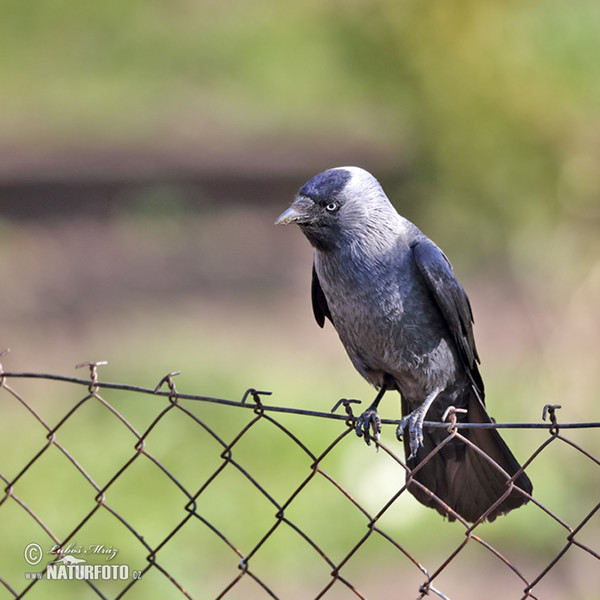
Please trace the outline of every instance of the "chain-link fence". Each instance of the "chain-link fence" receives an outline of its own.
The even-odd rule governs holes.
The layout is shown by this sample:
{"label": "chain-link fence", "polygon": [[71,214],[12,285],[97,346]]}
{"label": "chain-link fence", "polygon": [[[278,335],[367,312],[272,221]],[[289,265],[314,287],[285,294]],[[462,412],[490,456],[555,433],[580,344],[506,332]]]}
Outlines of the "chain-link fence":
{"label": "chain-link fence", "polygon": [[[535,485],[528,505],[490,523],[449,522],[415,502],[404,482],[408,470],[399,444],[379,442],[377,453],[355,438],[352,404],[344,403],[346,415],[267,405],[265,392],[250,389],[237,401],[178,393],[172,372],[154,389],[100,382],[97,363],[86,363],[92,378],[84,379],[34,373],[0,373],[0,407],[3,428],[0,464],[5,493],[0,501],[0,530],[3,542],[0,595],[6,597],[195,598],[533,598],[597,598],[600,590],[600,514],[600,463],[594,443],[600,423],[558,423],[556,406],[544,407],[545,423],[491,424],[529,438],[529,457],[521,462]],[[449,428],[449,436],[470,443],[460,432],[466,426],[452,422],[426,425]]]}

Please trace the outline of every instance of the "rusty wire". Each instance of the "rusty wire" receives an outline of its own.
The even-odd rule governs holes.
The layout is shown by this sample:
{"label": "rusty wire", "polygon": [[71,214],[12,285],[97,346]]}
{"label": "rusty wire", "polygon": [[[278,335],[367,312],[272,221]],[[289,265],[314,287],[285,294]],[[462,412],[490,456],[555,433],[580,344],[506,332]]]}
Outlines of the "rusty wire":
{"label": "rusty wire", "polygon": [[[215,545],[227,547],[237,567],[236,571],[212,597],[219,598],[239,597],[245,581],[251,580],[259,594],[257,598],[288,598],[269,581],[269,573],[257,567],[257,559],[280,529],[291,530],[312,549],[327,569],[314,598],[352,597],[366,598],[348,565],[375,538],[384,540],[394,552],[419,573],[420,583],[397,597],[449,597],[443,589],[443,578],[450,572],[465,548],[481,547],[520,582],[520,599],[540,599],[540,584],[573,547],[594,559],[600,559],[600,544],[583,535],[600,511],[600,498],[591,498],[592,508],[571,525],[533,495],[529,502],[558,526],[560,549],[536,572],[503,553],[483,537],[481,525],[487,512],[474,524],[467,523],[458,515],[454,515],[464,529],[463,539],[442,558],[431,559],[432,567],[427,567],[411,548],[411,539],[401,539],[385,527],[384,518],[401,495],[405,495],[410,482],[426,490],[411,474],[397,447],[378,442],[377,446],[408,478],[376,513],[365,508],[326,466],[331,455],[354,430],[353,400],[341,400],[335,408],[343,404],[344,412],[320,412],[265,404],[263,399],[271,393],[250,388],[239,401],[179,393],[175,384],[176,372],[167,374],[154,389],[99,381],[98,371],[104,362],[87,362],[76,366],[89,368],[89,380],[48,374],[3,372],[0,364],[0,390],[6,394],[0,407],[10,401],[23,407],[46,432],[38,451],[15,472],[0,473],[4,486],[4,495],[0,500],[0,527],[3,510],[13,503],[28,515],[43,537],[58,548],[57,557],[64,557],[64,547],[77,538],[98,511],[107,511],[140,546],[144,558],[138,560],[139,577],[123,583],[117,592],[107,592],[97,581],[83,580],[94,597],[125,597],[149,574],[161,574],[177,597],[208,597],[193,592],[180,573],[175,574],[163,558],[165,548],[175,543],[181,531],[199,524],[212,534]],[[57,448],[90,487],[89,510],[82,518],[75,518],[66,532],[58,532],[20,493],[22,478],[52,448]],[[130,516],[113,503],[113,490],[139,460],[148,460],[181,492],[183,500],[169,509],[169,522],[175,521],[159,543],[149,543],[147,533],[137,529]],[[76,457],[76,452],[62,441],[62,428],[88,402],[95,402],[116,418],[115,427],[125,428],[132,437],[130,449],[120,465],[106,481],[99,481]],[[199,507],[199,503],[216,480],[232,468],[271,506],[273,518],[253,545],[240,544],[235,538],[239,531],[226,531]],[[293,510],[298,504],[306,487],[319,477],[333,488],[342,503],[351,503],[364,526],[362,535],[347,548],[343,556],[334,556],[292,516]],[[219,465],[206,476],[195,481],[193,488],[178,479],[154,451],[150,434],[172,413],[182,415],[208,436],[218,451]],[[238,444],[260,424],[284,436],[305,458],[305,470],[288,474],[295,482],[291,493],[282,501],[269,491],[268,484],[244,465],[237,453]],[[520,429],[547,429],[548,435],[523,464],[525,471],[545,453],[547,448],[561,444],[577,452],[597,468],[600,462],[591,451],[564,435],[564,430],[600,428],[599,422],[559,423],[556,404],[543,408],[543,420],[548,422],[472,425],[458,423],[455,414],[449,413],[447,422],[424,424],[430,427],[446,427],[450,433],[423,463],[453,438],[474,446],[459,430],[474,426]],[[42,380],[87,387],[84,397],[69,406],[55,424],[48,422],[13,385],[20,380]],[[346,421],[322,451],[316,452],[281,420],[282,414],[314,418]],[[160,402],[149,425],[140,430],[104,397],[109,390],[155,398]],[[230,440],[222,436],[208,418],[200,418],[196,409],[199,403],[223,405],[249,415]],[[16,599],[28,595],[34,587],[46,585],[44,579],[23,580],[23,573],[6,572],[0,563],[0,588]],[[515,486],[513,479],[507,478],[507,495]],[[334,590],[345,590],[346,595],[335,597]],[[383,420],[383,424],[397,424],[397,420]],[[198,561],[206,550],[198,547]],[[14,543],[27,543],[26,538]],[[493,525],[501,527],[500,520]]]}

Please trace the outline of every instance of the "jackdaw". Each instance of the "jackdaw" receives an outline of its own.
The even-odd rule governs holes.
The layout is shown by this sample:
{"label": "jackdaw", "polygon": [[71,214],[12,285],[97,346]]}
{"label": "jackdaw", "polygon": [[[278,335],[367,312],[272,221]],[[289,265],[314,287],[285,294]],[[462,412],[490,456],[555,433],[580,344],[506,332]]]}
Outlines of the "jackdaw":
{"label": "jackdaw", "polygon": [[[408,465],[407,480],[409,491],[421,502],[453,520],[455,516],[447,507],[469,522],[475,522],[483,516],[491,520],[527,502],[533,485],[495,428],[462,429],[462,433],[476,448],[456,437],[443,443],[450,434],[446,429],[422,427],[424,420],[441,421],[451,406],[458,422],[492,423],[484,405],[484,388],[478,367],[479,360],[472,331],[473,318],[468,297],[454,276],[451,265],[442,251],[412,223],[398,214],[376,179],[369,172],[357,167],[338,167],[316,175],[302,187],[292,205],[277,219],[276,224],[297,223],[314,248],[312,279],[312,306],[317,323],[323,328],[326,317],[333,324],[354,366],[362,376],[379,390],[373,403],[357,420],[356,432],[368,442],[379,439],[381,421],[377,412],[378,404],[387,390],[396,390],[401,394],[402,419],[396,433],[404,442]],[[517,487],[509,488],[511,477]]]}

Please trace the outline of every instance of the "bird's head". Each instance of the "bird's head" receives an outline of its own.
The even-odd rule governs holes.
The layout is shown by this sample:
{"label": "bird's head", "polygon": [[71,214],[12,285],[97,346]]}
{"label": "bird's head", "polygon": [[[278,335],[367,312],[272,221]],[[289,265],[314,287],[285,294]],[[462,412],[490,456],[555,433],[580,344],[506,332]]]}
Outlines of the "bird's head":
{"label": "bird's head", "polygon": [[302,187],[293,203],[274,223],[279,224],[298,224],[312,245],[319,250],[326,251],[348,243],[352,243],[369,232],[386,226],[390,219],[398,216],[386,196],[377,180],[365,170],[358,167],[339,167],[324,171],[311,179]]}

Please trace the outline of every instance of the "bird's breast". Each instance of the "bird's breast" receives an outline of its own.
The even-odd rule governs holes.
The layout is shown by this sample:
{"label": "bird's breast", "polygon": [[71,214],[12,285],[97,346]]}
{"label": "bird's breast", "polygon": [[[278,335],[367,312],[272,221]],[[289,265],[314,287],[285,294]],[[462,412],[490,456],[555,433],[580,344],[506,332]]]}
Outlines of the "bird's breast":
{"label": "bird's breast", "polygon": [[422,286],[418,285],[419,279],[409,263],[397,260],[390,268],[381,263],[366,270],[363,265],[331,264],[315,261],[315,266],[337,333],[354,365],[365,378],[377,387],[381,387],[386,376],[391,374],[403,395],[412,396],[412,391],[432,387],[444,388],[454,372],[456,362],[452,346],[447,337],[447,330],[437,307]]}

